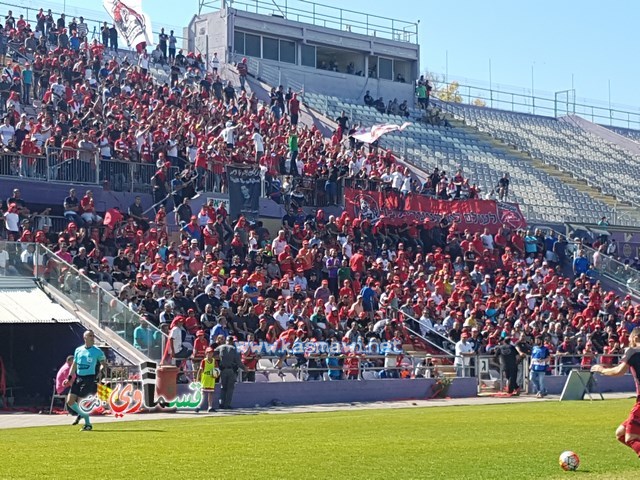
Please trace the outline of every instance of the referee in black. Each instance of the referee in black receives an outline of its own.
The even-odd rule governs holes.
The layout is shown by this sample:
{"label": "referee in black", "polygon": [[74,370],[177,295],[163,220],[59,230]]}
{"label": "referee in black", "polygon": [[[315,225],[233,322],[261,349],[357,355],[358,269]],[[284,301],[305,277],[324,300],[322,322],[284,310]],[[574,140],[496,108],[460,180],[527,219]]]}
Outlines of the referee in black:
{"label": "referee in black", "polygon": [[220,409],[231,409],[231,404],[237,376],[239,370],[245,370],[244,366],[241,361],[240,354],[236,348],[233,336],[227,336],[225,344],[221,345],[215,349],[215,354],[218,359],[218,367],[221,371],[220,380],[221,386]]}

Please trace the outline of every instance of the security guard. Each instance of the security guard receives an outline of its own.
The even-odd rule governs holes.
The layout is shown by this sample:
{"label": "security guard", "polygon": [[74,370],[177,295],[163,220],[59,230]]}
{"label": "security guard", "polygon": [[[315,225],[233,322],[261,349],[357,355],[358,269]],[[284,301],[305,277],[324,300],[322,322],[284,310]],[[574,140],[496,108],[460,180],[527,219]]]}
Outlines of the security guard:
{"label": "security guard", "polygon": [[218,363],[221,374],[220,375],[221,390],[220,409],[231,409],[231,403],[237,375],[239,369],[245,369],[241,361],[240,354],[236,348],[233,336],[226,336],[226,344],[220,346],[215,349],[215,353],[219,360]]}
{"label": "security guard", "polygon": [[496,346],[494,350],[494,355],[499,358],[501,369],[504,373],[508,381],[508,393],[514,395],[519,395],[518,376],[518,363],[525,355],[520,351],[518,347],[512,344],[510,337],[504,337],[500,345]]}

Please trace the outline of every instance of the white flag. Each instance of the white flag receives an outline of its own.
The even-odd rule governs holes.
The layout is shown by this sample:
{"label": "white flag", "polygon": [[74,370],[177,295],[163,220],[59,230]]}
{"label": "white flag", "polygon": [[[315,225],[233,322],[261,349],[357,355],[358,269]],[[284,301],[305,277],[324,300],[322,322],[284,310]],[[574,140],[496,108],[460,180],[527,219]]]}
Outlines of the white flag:
{"label": "white flag", "polygon": [[391,132],[404,130],[412,124],[409,122],[405,122],[400,126],[392,124],[383,124],[373,125],[370,129],[364,128],[358,129],[352,136],[358,141],[365,143],[373,143],[383,135]]}
{"label": "white flag", "polygon": [[151,22],[148,16],[142,10],[142,0],[103,0],[103,5],[105,9],[111,17],[115,26],[120,36],[124,38],[129,48],[133,48],[143,42],[148,46],[153,46],[153,36]]}

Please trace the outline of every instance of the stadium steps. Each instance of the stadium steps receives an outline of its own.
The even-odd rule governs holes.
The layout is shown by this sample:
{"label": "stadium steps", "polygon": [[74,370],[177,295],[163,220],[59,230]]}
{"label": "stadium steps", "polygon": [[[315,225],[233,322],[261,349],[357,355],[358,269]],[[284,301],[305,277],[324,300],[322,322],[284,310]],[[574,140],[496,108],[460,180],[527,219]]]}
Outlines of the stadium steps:
{"label": "stadium steps", "polygon": [[604,140],[612,144],[614,144],[634,155],[640,155],[640,144],[637,142],[615,131],[594,123],[577,115],[568,115],[559,119],[560,122],[564,122],[570,125],[574,125],[586,131],[597,135]]}
{"label": "stadium steps", "polygon": [[555,166],[548,164],[524,154],[536,168],[543,171],[552,176],[554,176],[564,183],[571,186],[577,190],[582,192],[594,199],[602,202],[616,210],[620,216],[626,216],[640,221],[640,213],[637,208],[628,203],[618,200],[615,196],[602,193],[598,188],[589,184],[583,180],[575,178],[569,173],[559,169]]}
{"label": "stadium steps", "polygon": [[[304,100],[304,95],[299,97],[300,105],[299,124],[310,128],[314,126],[321,131],[324,137],[329,137],[337,127],[337,123],[325,115],[321,112],[311,108],[308,105]],[[268,106],[270,103],[270,90],[272,86],[266,83],[262,79],[249,75],[246,83],[256,95],[259,101],[263,102]],[[232,70],[231,67],[226,70]]]}
{"label": "stadium steps", "polygon": [[68,311],[74,314],[80,323],[87,329],[93,330],[97,338],[102,342],[109,345],[120,357],[132,365],[138,365],[142,362],[150,359],[123,338],[119,336],[117,332],[109,328],[103,328],[100,324],[99,320],[94,315],[89,313],[83,309],[78,301],[50,284],[45,282],[40,284],[40,288],[48,295],[50,299],[58,304]]}
{"label": "stadium steps", "polygon": [[546,163],[499,140],[487,133],[483,133],[474,128],[467,125],[462,121],[454,118],[448,114],[448,120],[452,126],[465,130],[470,134],[489,143],[496,148],[501,149],[510,155],[514,156],[531,163],[533,167],[544,172],[548,175],[554,177],[563,183],[572,187],[581,192],[585,193],[595,200],[599,201],[617,210],[620,216],[624,216],[635,219],[640,222],[640,213],[637,208],[626,202],[622,202],[612,195],[602,193],[600,189],[592,185],[581,179],[576,178],[568,172],[564,171],[553,165]]}

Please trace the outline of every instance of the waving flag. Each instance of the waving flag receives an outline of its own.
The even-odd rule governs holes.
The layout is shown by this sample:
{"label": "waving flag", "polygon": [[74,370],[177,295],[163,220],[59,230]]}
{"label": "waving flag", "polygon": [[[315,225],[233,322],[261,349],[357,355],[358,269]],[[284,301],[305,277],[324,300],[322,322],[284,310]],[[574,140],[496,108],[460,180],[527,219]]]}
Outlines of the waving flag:
{"label": "waving flag", "polygon": [[105,9],[111,17],[118,32],[125,40],[128,46],[132,48],[144,42],[149,46],[153,46],[153,36],[150,18],[142,11],[141,0],[103,0],[103,5]]}
{"label": "waving flag", "polygon": [[112,389],[101,383],[99,383],[98,386],[97,391],[97,395],[99,399],[103,402],[108,402],[112,391]]}
{"label": "waving flag", "polygon": [[374,142],[380,138],[384,134],[396,131],[402,131],[413,123],[405,122],[400,126],[392,124],[383,124],[373,125],[370,129],[366,128],[358,129],[352,136],[358,141],[369,144]]}

